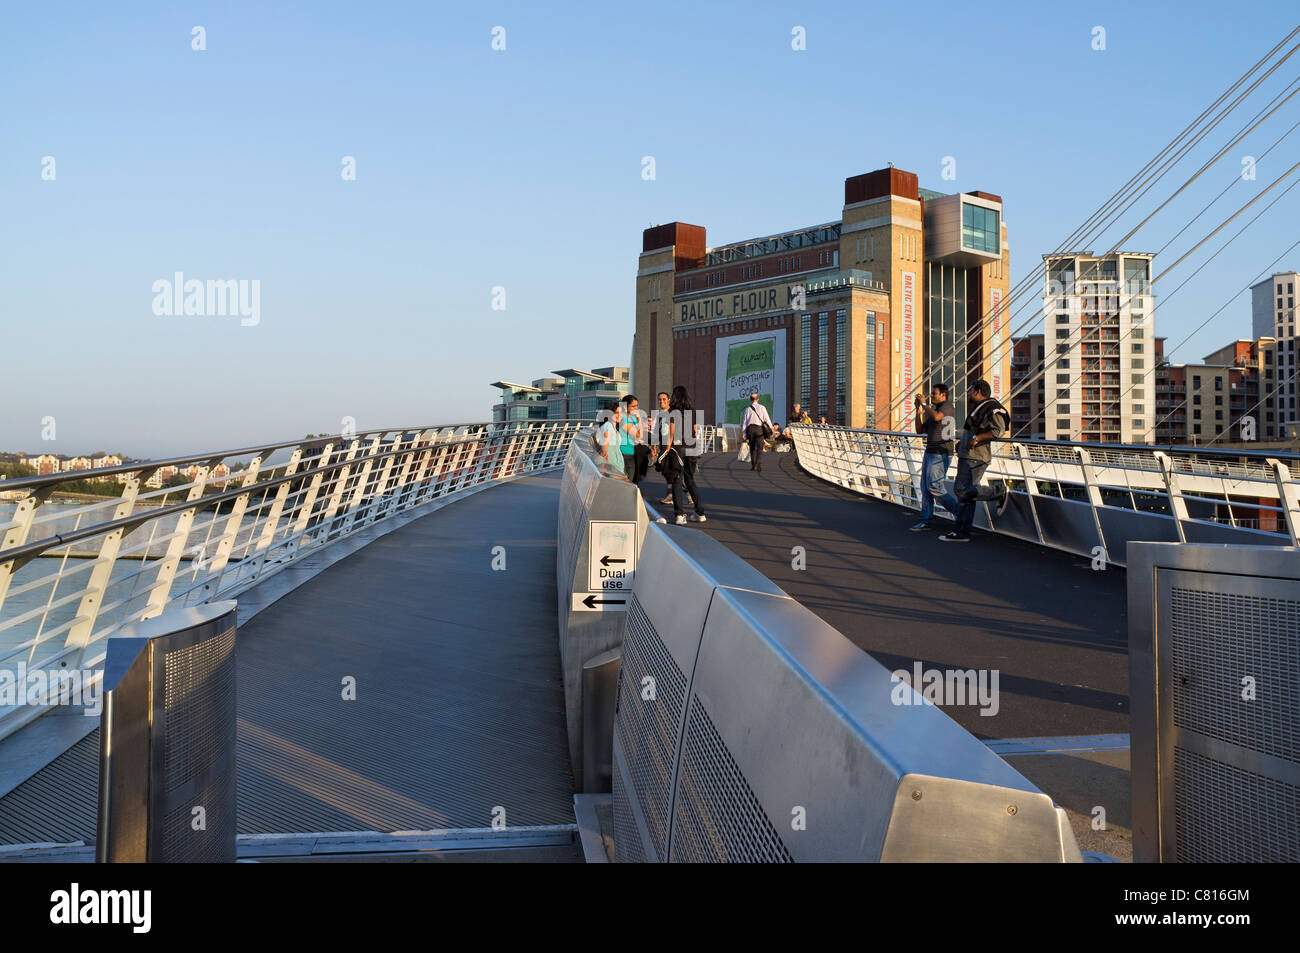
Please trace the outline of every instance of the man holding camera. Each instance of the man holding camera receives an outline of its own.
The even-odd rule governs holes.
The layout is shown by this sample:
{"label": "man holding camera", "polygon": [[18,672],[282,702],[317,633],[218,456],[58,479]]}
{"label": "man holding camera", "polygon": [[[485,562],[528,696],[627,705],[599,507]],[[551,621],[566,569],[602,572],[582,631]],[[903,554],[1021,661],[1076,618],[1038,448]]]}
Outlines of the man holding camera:
{"label": "man holding camera", "polygon": [[955,444],[956,430],[955,412],[945,384],[940,383],[933,386],[930,405],[925,404],[921,394],[915,395],[915,431],[926,436],[925,450],[922,461],[920,479],[920,520],[910,528],[913,532],[931,529],[935,501],[944,498],[947,474]]}

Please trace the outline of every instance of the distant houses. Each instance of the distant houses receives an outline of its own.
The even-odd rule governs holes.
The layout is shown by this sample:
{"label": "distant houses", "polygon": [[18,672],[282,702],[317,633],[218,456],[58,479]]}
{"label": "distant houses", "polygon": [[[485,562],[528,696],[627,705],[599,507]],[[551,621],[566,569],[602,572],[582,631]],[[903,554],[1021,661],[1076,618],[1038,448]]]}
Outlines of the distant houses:
{"label": "distant houses", "polygon": [[[38,475],[70,474],[130,464],[143,465],[149,461],[141,461],[101,451],[87,456],[75,456],[47,453],[32,455],[21,453],[0,453],[0,462],[10,462],[29,467]],[[158,489],[178,475],[184,477],[187,482],[197,478],[200,467],[196,464],[185,467],[164,466],[157,469],[144,483],[147,488]],[[223,486],[232,471],[226,463],[219,463],[208,472],[207,481],[209,485]],[[120,483],[126,483],[130,471],[98,477],[91,473],[82,478],[93,480],[115,480]]]}

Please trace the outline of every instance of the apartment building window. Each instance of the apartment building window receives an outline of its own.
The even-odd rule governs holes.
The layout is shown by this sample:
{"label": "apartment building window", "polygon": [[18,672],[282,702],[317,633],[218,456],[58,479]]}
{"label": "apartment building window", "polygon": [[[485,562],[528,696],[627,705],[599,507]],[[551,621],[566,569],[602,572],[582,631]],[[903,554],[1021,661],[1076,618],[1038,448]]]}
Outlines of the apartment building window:
{"label": "apartment building window", "polygon": [[842,424],[846,423],[846,310],[838,309],[835,314],[836,326],[836,359],[835,366],[836,388],[836,423]]}
{"label": "apartment building window", "polygon": [[1063,404],[1058,404],[1056,409],[1058,414],[1067,415],[1071,413],[1070,406],[1071,405],[1062,403]]}
{"label": "apartment building window", "polygon": [[1216,420],[1223,420],[1223,411],[1217,409],[1215,413]]}
{"label": "apartment building window", "polygon": [[995,210],[964,203],[962,207],[963,224],[962,243],[964,247],[983,252],[998,253],[1000,249],[999,236],[999,213]]}
{"label": "apartment building window", "polygon": [[1193,412],[1193,419],[1197,420],[1201,420],[1201,413],[1202,413],[1200,409],[1195,409]]}
{"label": "apartment building window", "polygon": [[1223,378],[1219,377],[1215,377],[1215,391],[1223,391]]}
{"label": "apartment building window", "polygon": [[1071,438],[1068,433],[1057,433],[1056,438],[1059,441],[1067,441]]}
{"label": "apartment building window", "polygon": [[801,405],[805,408],[810,407],[811,342],[810,323],[810,314],[803,314],[801,318],[800,343],[801,355]]}
{"label": "apartment building window", "polygon": [[1144,347],[1142,343],[1133,343],[1131,347],[1133,353],[1142,353]]}
{"label": "apartment building window", "polygon": [[1069,313],[1058,313],[1056,319],[1058,324],[1069,324]]}
{"label": "apartment building window", "polygon": [[1135,339],[1142,339],[1144,336],[1144,328],[1132,328],[1130,334]]}
{"label": "apartment building window", "polygon": [[1193,405],[1197,405],[1201,404],[1201,397],[1198,393],[1198,395],[1194,395],[1193,400]]}
{"label": "apartment building window", "polygon": [[825,415],[827,411],[827,400],[829,371],[828,312],[818,312],[818,372],[817,395],[818,415]]}
{"label": "apartment building window", "polygon": [[1057,390],[1057,399],[1068,399],[1070,395],[1069,388],[1063,388]]}
{"label": "apartment building window", "polygon": [[[865,426],[870,428],[875,426],[874,405],[876,378],[875,339],[876,331],[876,314],[869,310],[866,314],[866,417]],[[883,333],[883,323],[879,326]]]}
{"label": "apartment building window", "polygon": [[1215,400],[1215,404],[1218,406],[1222,406],[1223,402],[1223,399],[1221,395],[1216,395]]}
{"label": "apartment building window", "polygon": [[1056,362],[1056,366],[1067,369],[1070,367],[1070,363],[1069,359],[1061,359]]}
{"label": "apartment building window", "polygon": [[1145,412],[1143,404],[1134,404],[1132,408],[1132,412],[1136,414],[1141,414]]}
{"label": "apartment building window", "polygon": [[1200,375],[1193,375],[1193,388],[1199,390],[1201,387],[1201,379]]}
{"label": "apartment building window", "polygon": [[1056,337],[1059,339],[1068,339],[1070,333],[1068,328],[1058,328],[1056,332]]}
{"label": "apartment building window", "polygon": [[1057,354],[1068,354],[1070,349],[1069,344],[1067,343],[1057,343]]}
{"label": "apartment building window", "polygon": [[1144,366],[1144,359],[1134,358],[1131,361],[1131,367],[1138,369],[1142,369]]}
{"label": "apartment building window", "polygon": [[1066,374],[1056,374],[1056,382],[1059,384],[1070,384],[1070,376],[1067,372]]}
{"label": "apartment building window", "polygon": [[1131,374],[1131,383],[1135,385],[1144,383],[1145,379],[1144,375],[1140,374]]}

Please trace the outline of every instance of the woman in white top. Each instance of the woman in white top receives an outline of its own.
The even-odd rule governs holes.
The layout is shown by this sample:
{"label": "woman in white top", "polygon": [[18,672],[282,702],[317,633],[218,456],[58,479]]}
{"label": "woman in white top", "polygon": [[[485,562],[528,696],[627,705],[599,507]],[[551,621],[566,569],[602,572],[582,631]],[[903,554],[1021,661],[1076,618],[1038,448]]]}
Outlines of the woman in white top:
{"label": "woman in white top", "polygon": [[611,401],[607,406],[608,416],[600,426],[595,436],[597,445],[597,455],[606,463],[613,467],[623,468],[621,447],[620,428],[622,421],[621,410],[618,401]]}
{"label": "woman in white top", "polygon": [[768,410],[759,402],[759,394],[755,391],[751,396],[751,404],[746,408],[742,421],[742,432],[750,445],[750,454],[751,470],[761,471],[761,456],[764,446],[765,437],[764,424],[769,429],[773,426]]}

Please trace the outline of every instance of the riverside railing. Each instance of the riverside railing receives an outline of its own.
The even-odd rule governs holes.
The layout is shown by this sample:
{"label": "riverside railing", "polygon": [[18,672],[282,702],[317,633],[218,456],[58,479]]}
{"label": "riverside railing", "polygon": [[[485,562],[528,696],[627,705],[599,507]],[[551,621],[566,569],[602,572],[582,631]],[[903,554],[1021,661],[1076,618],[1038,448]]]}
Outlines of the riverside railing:
{"label": "riverside railing", "polygon": [[[1026,440],[996,441],[984,481],[1006,481],[1011,493],[1007,510],[999,517],[991,504],[977,503],[976,526],[1122,566],[1129,540],[1300,546],[1300,456],[1293,453]],[[917,434],[799,424],[791,428],[800,465],[811,474],[845,488],[918,510],[923,438]],[[954,455],[949,472],[949,490],[958,464]],[[942,505],[936,505],[936,515],[947,515]]]}
{"label": "riverside railing", "polygon": [[[95,679],[102,668],[106,638],[124,625],[159,615],[166,609],[232,597],[327,546],[368,527],[477,486],[563,465],[573,435],[591,423],[565,420],[482,424],[376,430],[82,471],[0,480],[0,500],[15,503],[12,515],[0,518],[0,673],[79,673]],[[121,481],[119,490],[101,501],[61,503],[61,485],[89,478]],[[40,715],[46,706],[0,699],[0,738]]]}

